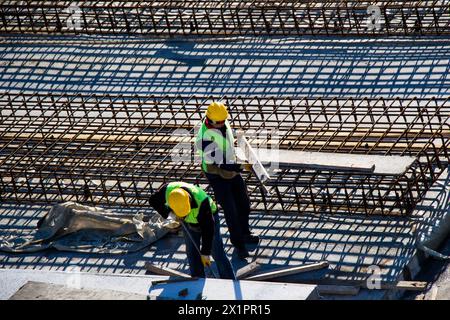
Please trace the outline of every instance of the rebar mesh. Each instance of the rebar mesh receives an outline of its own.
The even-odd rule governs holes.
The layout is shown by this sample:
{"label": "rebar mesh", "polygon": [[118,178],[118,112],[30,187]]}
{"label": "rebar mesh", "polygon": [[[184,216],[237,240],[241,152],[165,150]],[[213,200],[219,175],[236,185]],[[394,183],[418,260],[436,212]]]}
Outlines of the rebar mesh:
{"label": "rebar mesh", "polygon": [[2,1],[0,8],[0,31],[15,33],[39,33],[128,34],[162,36],[218,36],[275,35],[399,35],[450,34],[450,2],[442,0],[424,1],[361,1],[357,0],[267,1],[215,1],[182,0],[178,1],[77,1]]}
{"label": "rebar mesh", "polygon": [[[207,185],[196,159],[178,161],[172,157],[176,146],[183,142],[193,144],[192,135],[179,135],[177,129],[186,129],[190,134],[201,121],[206,107],[213,98],[208,96],[78,95],[27,94],[13,95],[4,93],[0,98],[0,201],[13,202],[51,203],[62,201],[78,201],[86,203],[148,207],[148,197],[161,183],[178,180]],[[278,131],[280,149],[340,153],[384,155],[409,155],[417,159],[403,175],[387,175],[339,171],[286,168],[278,168],[268,186],[270,193],[266,195],[253,174],[246,176],[253,208],[286,213],[304,211],[337,213],[394,214],[409,214],[425,193],[448,165],[450,140],[450,99],[337,99],[224,97],[223,100],[230,108],[232,126],[236,129]]]}

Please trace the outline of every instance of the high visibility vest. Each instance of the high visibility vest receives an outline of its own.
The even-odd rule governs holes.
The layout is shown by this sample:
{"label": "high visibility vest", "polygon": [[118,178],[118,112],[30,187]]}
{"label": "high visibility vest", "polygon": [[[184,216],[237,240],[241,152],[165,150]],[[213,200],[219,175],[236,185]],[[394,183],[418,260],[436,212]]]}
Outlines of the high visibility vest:
{"label": "high visibility vest", "polygon": [[206,199],[208,199],[212,213],[214,215],[217,211],[217,205],[207,193],[201,188],[192,184],[187,183],[183,182],[172,182],[167,185],[165,194],[166,204],[168,208],[168,197],[170,193],[174,190],[178,188],[182,188],[188,191],[198,206],[195,208],[191,208],[191,210],[188,214],[184,219],[185,222],[194,224],[198,223],[197,217],[198,217],[200,207],[202,202]]}
{"label": "high visibility vest", "polygon": [[204,121],[197,135],[196,142],[198,152],[201,158],[202,167],[203,171],[207,172],[207,164],[213,164],[205,160],[204,153],[202,147],[202,141],[212,141],[218,146],[219,150],[223,156],[222,161],[225,155],[228,155],[224,159],[233,161],[235,160],[234,145],[234,137],[230,126],[228,121],[225,121],[226,137],[221,134],[218,129],[211,129],[206,126]]}

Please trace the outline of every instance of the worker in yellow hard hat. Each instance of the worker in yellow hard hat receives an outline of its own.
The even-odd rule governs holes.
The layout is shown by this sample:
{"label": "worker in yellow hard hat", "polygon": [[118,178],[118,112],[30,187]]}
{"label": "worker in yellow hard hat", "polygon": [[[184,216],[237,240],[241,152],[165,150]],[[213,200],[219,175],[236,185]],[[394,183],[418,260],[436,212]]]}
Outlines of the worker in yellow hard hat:
{"label": "worker in yellow hard hat", "polygon": [[249,225],[250,202],[247,191],[247,187],[240,173],[244,170],[251,170],[251,164],[240,164],[236,163],[233,133],[228,121],[229,114],[226,106],[220,102],[212,102],[207,109],[205,118],[196,138],[196,146],[201,158],[201,167],[214,191],[215,197],[223,209],[225,218],[230,234],[230,240],[236,249],[238,257],[243,259],[249,256],[246,244],[259,242],[259,237],[251,233]]}
{"label": "worker in yellow hard hat", "polygon": [[232,266],[224,250],[222,239],[220,232],[220,224],[218,214],[218,208],[212,198],[200,187],[192,184],[181,182],[172,182],[162,185],[150,198],[150,204],[159,214],[165,218],[172,212],[176,217],[185,227],[183,231],[184,235],[188,260],[192,277],[205,277],[204,267],[211,265],[211,254],[216,264],[221,278],[230,279],[236,279]]}

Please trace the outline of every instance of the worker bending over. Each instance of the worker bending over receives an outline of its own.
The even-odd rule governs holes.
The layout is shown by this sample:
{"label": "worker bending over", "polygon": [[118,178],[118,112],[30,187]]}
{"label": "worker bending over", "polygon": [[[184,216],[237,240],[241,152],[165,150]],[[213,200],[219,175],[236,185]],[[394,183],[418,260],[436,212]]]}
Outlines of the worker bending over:
{"label": "worker bending over", "polygon": [[192,184],[181,182],[173,182],[162,185],[157,192],[150,197],[150,204],[162,217],[167,218],[172,211],[179,221],[186,226],[183,230],[191,276],[205,278],[204,267],[211,265],[211,254],[216,262],[220,277],[227,279],[236,279],[232,266],[225,253],[220,232],[220,225],[216,203],[212,199],[202,188]]}
{"label": "worker bending over", "polygon": [[209,105],[207,110],[205,119],[197,136],[196,142],[196,146],[201,158],[201,167],[214,191],[215,198],[224,210],[225,219],[230,233],[230,239],[237,251],[238,256],[243,259],[249,256],[245,243],[258,243],[259,237],[251,234],[249,227],[249,223],[250,203],[246,185],[240,173],[244,170],[251,170],[251,164],[237,164],[236,160],[234,144],[234,137],[230,126],[227,120],[229,115],[227,108],[223,103],[214,102]]}

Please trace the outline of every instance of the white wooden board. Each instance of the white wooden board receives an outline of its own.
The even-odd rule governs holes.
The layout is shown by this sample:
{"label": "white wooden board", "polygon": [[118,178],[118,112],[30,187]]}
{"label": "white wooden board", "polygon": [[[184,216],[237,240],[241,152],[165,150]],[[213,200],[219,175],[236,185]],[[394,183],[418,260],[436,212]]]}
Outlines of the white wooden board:
{"label": "white wooden board", "polygon": [[[384,175],[401,175],[417,160],[413,157],[403,156],[391,156],[369,155],[338,153],[311,152],[288,150],[279,150],[258,148],[259,149],[253,149],[261,163],[265,165],[276,164],[281,167],[332,170],[373,173]],[[246,160],[244,152],[237,152],[237,156],[243,161]]]}
{"label": "white wooden board", "polygon": [[[221,279],[214,279],[208,278],[191,281],[163,284],[159,284],[151,287],[149,293],[151,297],[158,299],[173,299],[196,300],[200,294],[205,300],[304,300],[314,298],[316,286],[314,285],[253,281],[248,281],[244,280],[236,281]],[[179,291],[185,288],[189,289],[186,297],[179,297]]]}

